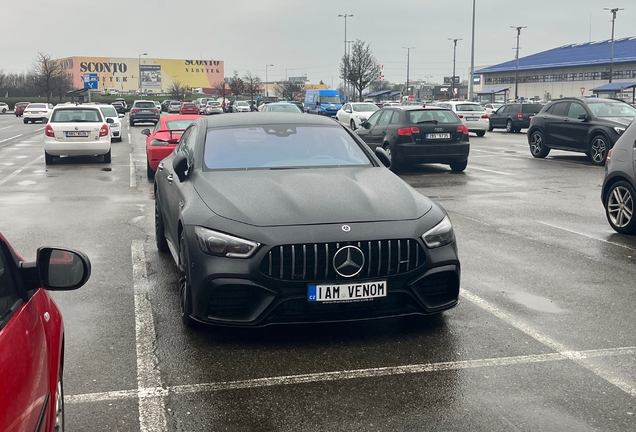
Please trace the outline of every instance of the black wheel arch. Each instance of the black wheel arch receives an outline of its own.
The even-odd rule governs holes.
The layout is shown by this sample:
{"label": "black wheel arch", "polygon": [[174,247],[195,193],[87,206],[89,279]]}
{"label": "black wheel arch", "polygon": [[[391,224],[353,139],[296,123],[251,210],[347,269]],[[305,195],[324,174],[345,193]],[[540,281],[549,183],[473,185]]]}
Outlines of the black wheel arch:
{"label": "black wheel arch", "polygon": [[630,180],[630,176],[626,173],[619,171],[617,171],[604,181],[602,188],[602,195],[601,193],[602,202],[604,206],[607,199],[608,194],[614,184],[623,181],[631,184],[634,189],[636,189],[636,184]]}

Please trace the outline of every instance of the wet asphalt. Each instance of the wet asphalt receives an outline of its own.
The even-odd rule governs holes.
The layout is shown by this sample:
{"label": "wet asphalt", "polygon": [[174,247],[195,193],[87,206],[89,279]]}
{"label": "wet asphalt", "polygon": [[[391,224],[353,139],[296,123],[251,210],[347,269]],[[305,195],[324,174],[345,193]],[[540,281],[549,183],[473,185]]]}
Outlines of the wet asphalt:
{"label": "wet asphalt", "polygon": [[[71,246],[89,254],[94,270],[89,284],[76,291],[53,294],[65,317],[66,337],[65,374],[67,430],[274,431],[387,431],[636,431],[636,238],[615,234],[607,223],[599,196],[604,169],[591,165],[583,154],[554,151],[543,161],[530,157],[525,134],[488,133],[482,139],[471,135],[471,155],[466,173],[456,174],[443,165],[422,165],[400,177],[447,208],[454,223],[462,265],[461,304],[438,316],[323,325],[277,326],[254,330],[207,328],[195,330],[183,328],[178,315],[177,271],[171,257],[157,253],[154,243],[152,183],[145,178],[144,125],[124,128],[124,142],[113,144],[112,164],[80,157],[45,167],[40,124],[25,125],[12,115],[0,115],[0,230],[26,260],[32,260],[39,245]],[[143,266],[142,276],[133,270],[133,261]],[[142,335],[152,336],[145,350]]]}

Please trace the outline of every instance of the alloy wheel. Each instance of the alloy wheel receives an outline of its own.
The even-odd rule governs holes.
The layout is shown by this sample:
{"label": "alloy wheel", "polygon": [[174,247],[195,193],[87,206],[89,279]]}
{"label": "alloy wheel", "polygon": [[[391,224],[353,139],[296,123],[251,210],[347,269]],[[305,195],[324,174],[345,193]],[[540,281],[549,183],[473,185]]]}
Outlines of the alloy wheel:
{"label": "alloy wheel", "polygon": [[593,139],[591,147],[591,156],[594,163],[601,164],[604,162],[607,155],[607,145],[605,140],[602,136],[598,136]]}
{"label": "alloy wheel", "polygon": [[390,162],[392,162],[392,154],[391,147],[387,145],[387,146],[384,147],[384,149],[387,155]]}
{"label": "alloy wheel", "polygon": [[628,226],[632,220],[634,211],[634,198],[628,189],[623,186],[616,186],[611,192],[608,198],[607,209],[608,216],[614,225],[619,228],[624,228]]}
{"label": "alloy wheel", "polygon": [[532,134],[530,141],[530,148],[533,155],[537,155],[541,153],[543,145],[542,135],[536,132]]}

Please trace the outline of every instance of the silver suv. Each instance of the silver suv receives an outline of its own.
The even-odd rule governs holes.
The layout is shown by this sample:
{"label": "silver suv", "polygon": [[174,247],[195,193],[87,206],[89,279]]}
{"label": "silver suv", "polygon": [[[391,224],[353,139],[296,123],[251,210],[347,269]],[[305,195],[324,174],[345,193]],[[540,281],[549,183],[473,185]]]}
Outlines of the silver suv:
{"label": "silver suv", "polygon": [[636,234],[636,207],[635,203],[636,197],[636,128],[633,121],[630,126],[624,131],[608,154],[605,165],[605,178],[603,184],[601,197],[609,224],[616,231],[623,234]]}
{"label": "silver suv", "polygon": [[159,121],[161,113],[153,101],[143,100],[136,100],[133,104],[129,114],[129,122],[132,127],[137,123],[142,122],[151,122],[156,125]]}

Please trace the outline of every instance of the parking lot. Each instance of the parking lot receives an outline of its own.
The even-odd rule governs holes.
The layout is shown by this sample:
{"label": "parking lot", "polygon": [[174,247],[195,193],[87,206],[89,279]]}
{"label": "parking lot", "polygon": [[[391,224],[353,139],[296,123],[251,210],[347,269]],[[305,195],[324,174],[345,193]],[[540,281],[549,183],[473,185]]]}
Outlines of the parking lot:
{"label": "parking lot", "polygon": [[178,271],[169,255],[159,254],[155,248],[153,187],[147,177],[143,125],[131,127],[124,121],[124,142],[114,144],[111,165],[83,157],[44,167],[41,124],[26,125],[10,114],[0,116],[0,230],[27,260],[34,259],[38,245],[67,246],[86,252],[94,265],[90,282],[80,290],[53,294],[64,315],[66,332],[65,373],[66,427],[70,430],[164,430],[187,431],[220,430],[416,430],[551,431],[634,430],[636,406],[635,238],[617,234],[608,226],[600,198],[603,168],[592,166],[584,154],[553,151],[544,160],[531,157],[525,133],[488,132],[482,139],[471,134],[471,153],[465,173],[453,173],[444,165],[422,165],[400,175],[412,187],[442,204],[449,211],[455,228],[462,267],[460,306],[438,316],[320,325],[273,326],[255,330],[212,328],[190,330],[182,326],[179,315]]}

